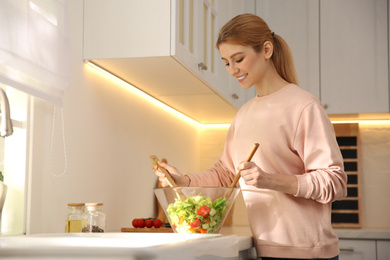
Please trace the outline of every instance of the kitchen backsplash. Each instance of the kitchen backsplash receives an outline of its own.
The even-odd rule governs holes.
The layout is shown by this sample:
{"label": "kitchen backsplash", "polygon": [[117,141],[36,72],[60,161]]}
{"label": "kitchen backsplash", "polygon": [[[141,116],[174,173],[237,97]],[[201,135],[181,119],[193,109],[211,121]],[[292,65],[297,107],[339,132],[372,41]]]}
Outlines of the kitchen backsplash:
{"label": "kitchen backsplash", "polygon": [[[360,187],[361,197],[361,225],[363,229],[390,229],[390,203],[387,201],[390,196],[390,123],[383,124],[361,123],[359,125],[359,171],[361,183]],[[200,134],[200,169],[206,169],[212,165],[219,157],[222,151],[228,128],[204,128]],[[232,222],[234,226],[244,226],[248,225],[247,217],[244,203],[240,192],[234,207]]]}

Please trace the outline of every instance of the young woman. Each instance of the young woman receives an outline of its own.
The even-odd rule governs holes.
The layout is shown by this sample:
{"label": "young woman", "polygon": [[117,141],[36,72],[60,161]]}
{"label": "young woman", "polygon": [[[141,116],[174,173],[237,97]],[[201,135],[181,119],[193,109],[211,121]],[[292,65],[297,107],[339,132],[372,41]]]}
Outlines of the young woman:
{"label": "young woman", "polygon": [[[242,177],[239,182],[247,209],[247,213],[258,256],[264,259],[338,259],[339,250],[338,239],[331,226],[331,202],[346,196],[346,175],[343,169],[343,160],[335,136],[333,127],[319,100],[309,93],[299,88],[295,71],[291,52],[286,42],[278,35],[272,32],[262,18],[251,14],[243,14],[232,19],[221,29],[217,43],[222,58],[230,75],[236,78],[244,89],[256,88],[257,96],[247,102],[238,112],[232,123],[228,132],[223,153],[214,166],[204,172],[186,175],[181,174],[175,167],[160,162],[173,176],[179,186],[229,186],[233,180],[236,172],[241,169]],[[261,144],[251,162],[243,162],[254,143]],[[156,173],[165,187],[164,175],[156,169]]]}

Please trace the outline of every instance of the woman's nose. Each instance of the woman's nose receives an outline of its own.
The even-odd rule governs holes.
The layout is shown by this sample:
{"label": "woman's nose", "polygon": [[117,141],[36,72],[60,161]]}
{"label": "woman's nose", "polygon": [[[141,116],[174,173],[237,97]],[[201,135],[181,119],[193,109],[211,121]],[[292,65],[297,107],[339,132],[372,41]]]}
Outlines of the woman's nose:
{"label": "woman's nose", "polygon": [[228,68],[228,73],[232,76],[233,76],[239,72],[237,71],[239,71],[237,67],[233,65],[230,65]]}

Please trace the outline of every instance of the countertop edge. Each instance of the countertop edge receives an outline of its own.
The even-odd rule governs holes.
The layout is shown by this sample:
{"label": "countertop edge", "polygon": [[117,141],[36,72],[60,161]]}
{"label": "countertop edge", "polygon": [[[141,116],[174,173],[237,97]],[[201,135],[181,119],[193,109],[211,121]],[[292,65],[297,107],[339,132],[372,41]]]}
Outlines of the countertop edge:
{"label": "countertop edge", "polygon": [[390,230],[386,230],[366,229],[358,229],[360,230],[352,229],[334,229],[335,232],[339,238],[340,239],[357,239],[378,240],[390,240]]}
{"label": "countertop edge", "polygon": [[237,236],[239,237],[239,241],[238,246],[239,251],[241,251],[249,249],[253,247],[253,241],[252,236]]}

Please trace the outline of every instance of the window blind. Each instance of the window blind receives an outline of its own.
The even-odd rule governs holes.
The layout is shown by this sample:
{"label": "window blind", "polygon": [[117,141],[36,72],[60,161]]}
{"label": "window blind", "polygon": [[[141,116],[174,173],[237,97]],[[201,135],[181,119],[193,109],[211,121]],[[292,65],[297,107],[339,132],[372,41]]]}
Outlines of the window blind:
{"label": "window blind", "polygon": [[68,24],[67,5],[65,0],[0,0],[0,83],[16,88],[29,94],[43,99],[61,107],[63,95],[70,82],[70,44]]}

